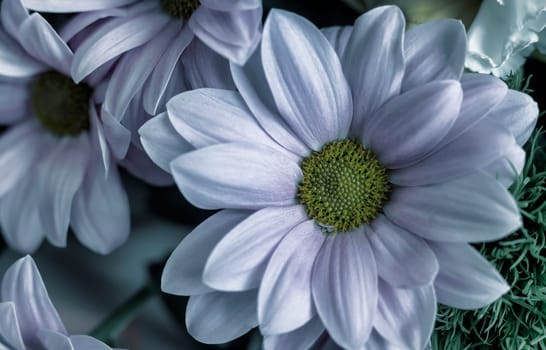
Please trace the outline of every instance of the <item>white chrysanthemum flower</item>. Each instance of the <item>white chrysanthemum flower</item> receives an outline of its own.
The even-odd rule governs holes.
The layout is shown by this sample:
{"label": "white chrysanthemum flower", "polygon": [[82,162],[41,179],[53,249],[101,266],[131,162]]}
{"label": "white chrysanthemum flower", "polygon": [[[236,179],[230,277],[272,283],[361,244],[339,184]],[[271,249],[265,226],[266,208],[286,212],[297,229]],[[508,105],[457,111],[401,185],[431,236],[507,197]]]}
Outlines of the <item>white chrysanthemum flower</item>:
{"label": "white chrysanthemum flower", "polygon": [[29,255],[15,262],[6,272],[3,278],[1,286],[0,311],[0,348],[12,350],[36,350],[40,349],[47,350],[112,350],[109,346],[87,335],[69,335],[49,297],[41,276],[33,260]]}
{"label": "white chrysanthemum flower", "polygon": [[99,106],[104,97],[104,71],[96,71],[82,84],[75,84],[70,75],[73,58],[72,50],[39,13],[29,14],[19,0],[3,0],[1,10],[0,51],[0,123],[9,127],[0,137],[0,223],[5,240],[13,249],[24,252],[34,252],[45,237],[55,246],[66,246],[69,225],[82,243],[96,252],[108,253],[124,242],[129,234],[129,213],[128,200],[106,142],[101,118],[98,112]]}
{"label": "white chrysanthemum flower", "polygon": [[[154,161],[172,174],[185,197],[197,207],[221,210],[192,231],[170,256],[162,278],[164,292],[191,296],[186,315],[188,330],[198,340],[208,343],[224,343],[259,325],[266,349],[304,349],[330,341],[346,349],[423,349],[435,323],[436,301],[459,308],[477,308],[492,302],[509,289],[501,275],[468,243],[497,240],[522,225],[517,205],[506,188],[523,165],[525,155],[520,146],[528,138],[538,115],[536,104],[525,94],[508,90],[503,82],[492,76],[463,73],[467,39],[461,22],[442,19],[414,27],[405,34],[405,20],[397,7],[380,7],[361,16],[352,27],[330,28],[322,32],[304,18],[274,9],[266,20],[261,48],[244,67],[231,66],[238,92],[204,88],[178,95],[167,104],[167,111],[146,123],[140,130],[144,146]],[[181,155],[187,141],[198,150]]]}
{"label": "white chrysanthemum flower", "polygon": [[539,35],[546,26],[546,0],[484,0],[468,32],[468,49],[466,65],[471,70],[482,73],[490,73],[502,77],[518,70],[525,61],[526,57],[534,50],[535,45],[539,40]]}

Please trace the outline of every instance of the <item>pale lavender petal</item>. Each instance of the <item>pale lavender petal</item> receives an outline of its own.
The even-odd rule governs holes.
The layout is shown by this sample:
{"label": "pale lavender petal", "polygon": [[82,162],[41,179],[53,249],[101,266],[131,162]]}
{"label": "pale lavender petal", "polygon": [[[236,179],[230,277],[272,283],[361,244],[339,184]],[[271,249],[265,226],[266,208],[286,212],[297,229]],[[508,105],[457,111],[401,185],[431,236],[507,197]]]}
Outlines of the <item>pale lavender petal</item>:
{"label": "pale lavender petal", "polygon": [[184,63],[184,75],[187,81],[188,87],[192,89],[205,88],[211,88],[232,90],[236,90],[230,71],[229,61],[213,51],[200,40],[194,39],[184,51],[182,55],[182,60]]}
{"label": "pale lavender petal", "polygon": [[26,348],[23,342],[23,338],[19,329],[19,324],[16,313],[15,306],[14,302],[0,302],[0,346],[7,346],[8,350],[12,349],[15,350],[25,350]]}
{"label": "pale lavender petal", "polygon": [[37,331],[37,336],[39,339],[41,344],[40,349],[49,350],[75,350],[70,341],[67,335],[56,331],[45,329],[41,329]]}
{"label": "pale lavender petal", "polygon": [[432,186],[396,188],[391,194],[391,198],[384,208],[385,215],[398,225],[426,239],[437,241],[456,242],[478,242],[496,240],[505,236],[514,231],[521,226],[521,220],[517,204],[512,196],[498,181],[482,172],[478,172],[450,182]]}
{"label": "pale lavender petal", "polygon": [[[0,75],[7,77],[22,78],[31,77],[47,69],[47,66],[35,59],[26,52],[23,49],[20,45],[11,38],[10,38],[6,32],[0,29]],[[3,2],[5,5],[9,0]]]}
{"label": "pale lavender petal", "polygon": [[171,19],[168,15],[160,11],[151,11],[126,18],[114,19],[94,32],[80,45],[75,53],[71,71],[71,75],[76,82],[80,82],[95,70],[105,63],[125,52],[143,44],[156,37],[157,35]]}
{"label": "pale lavender petal", "polygon": [[167,113],[165,112],[153,118],[152,118],[141,127],[138,131],[140,135],[143,146],[146,152],[153,162],[166,172],[170,172],[170,164],[176,157],[193,149],[193,147],[178,134],[169,120]]}
{"label": "pale lavender petal", "polygon": [[516,180],[517,176],[521,174],[524,168],[526,155],[524,150],[517,144],[513,142],[511,147],[508,147],[507,151],[504,156],[498,159],[484,168],[484,172],[501,183],[501,184],[507,188]]}
{"label": "pale lavender petal", "polygon": [[62,247],[66,246],[67,233],[69,224],[73,199],[75,194],[80,187],[87,169],[90,150],[90,142],[88,134],[82,134],[76,138],[65,137],[57,141],[48,154],[44,155],[37,170],[36,181],[37,198],[40,209],[40,219],[43,231],[51,243],[56,246]]}
{"label": "pale lavender petal", "polygon": [[207,293],[213,290],[202,282],[202,276],[205,264],[211,252],[220,240],[234,227],[250,215],[250,212],[242,211],[224,210],[213,215],[198,226],[188,235],[183,240],[173,252],[167,261],[162,276],[162,283],[161,287],[164,292],[179,295],[191,295]]}
{"label": "pale lavender petal", "polygon": [[378,310],[374,324],[375,329],[386,339],[399,346],[403,349],[424,349],[428,341],[433,330],[436,317],[436,296],[432,285],[424,286],[419,288],[403,289],[394,288],[380,279],[379,284],[379,295]]}
{"label": "pale lavender petal", "polygon": [[50,299],[40,274],[34,262],[29,255],[16,261],[5,273],[2,282],[1,294],[3,301],[10,301],[14,303],[20,328],[21,334],[26,346],[32,348],[38,346],[37,333],[39,329],[46,329],[64,334],[66,334],[66,330],[57,312]]}
{"label": "pale lavender petal", "polygon": [[401,288],[411,288],[426,285],[432,283],[438,272],[438,263],[435,255],[424,240],[396,225],[382,215],[372,221],[371,228],[367,230],[367,235],[373,251],[377,265],[378,275],[394,287]]}
{"label": "pale lavender petal", "polygon": [[83,1],[63,0],[23,0],[26,7],[35,11],[45,12],[62,13],[81,12],[107,9],[124,6],[139,1],[137,0],[87,0]]}
{"label": "pale lavender petal", "polygon": [[464,26],[461,21],[450,19],[441,19],[428,22],[414,27],[407,31],[404,42],[404,51],[406,66],[405,74],[402,83],[401,91],[406,91],[430,82],[440,80],[459,80],[463,72],[466,52],[466,35]]}
{"label": "pale lavender petal", "polygon": [[282,240],[276,248],[267,265],[258,293],[258,317],[260,324],[260,331],[266,335],[275,335],[290,332],[302,326],[311,320],[317,313],[313,302],[311,280],[313,265],[324,240],[324,236],[314,220],[308,220],[293,228]]}
{"label": "pale lavender petal", "polygon": [[343,68],[351,87],[354,107],[354,115],[351,127],[354,133],[359,134],[365,124],[365,120],[388,100],[399,93],[404,73],[404,63],[403,46],[405,23],[404,17],[399,7],[389,6],[376,8],[360,16],[356,22],[342,59]]}
{"label": "pale lavender petal", "polygon": [[484,120],[460,136],[455,140],[439,150],[415,164],[404,168],[396,169],[390,172],[389,179],[393,184],[404,186],[418,186],[442,183],[456,179],[484,168],[489,164],[502,157],[513,142],[513,137],[511,133],[496,123]]}
{"label": "pale lavender petal", "polygon": [[186,311],[186,324],[188,331],[194,338],[203,343],[210,344],[224,343],[232,340],[246,333],[258,324],[256,313],[256,289],[251,291],[235,293],[212,292],[207,294],[192,296],[188,303]]}
{"label": "pale lavender petal", "polygon": [[111,348],[102,342],[92,337],[85,335],[74,335],[69,337],[73,347],[74,347],[74,350],[112,350]]}
{"label": "pale lavender petal", "polygon": [[90,117],[91,131],[90,133],[91,143],[94,147],[98,145],[98,149],[100,149],[103,163],[106,173],[107,171],[108,173],[111,162],[111,158],[110,151],[104,132],[102,124],[99,119],[97,109],[94,104],[90,103],[89,114]]}
{"label": "pale lavender petal", "polygon": [[75,193],[71,214],[71,226],[80,242],[93,251],[100,254],[108,254],[118,247],[127,240],[130,230],[130,215],[128,198],[120,180],[116,166],[112,164],[107,174],[102,165],[98,148],[93,150],[92,159],[86,172],[81,188]]}
{"label": "pale lavender petal", "polygon": [[[180,135],[196,148],[200,148],[220,143],[235,142],[241,141],[265,145],[287,154],[291,155],[269,137],[261,127],[248,109],[240,94],[234,91],[214,89],[199,89],[186,92],[173,97],[167,104],[169,120]],[[298,157],[293,158],[298,161]]]}
{"label": "pale lavender petal", "polygon": [[208,46],[218,53],[236,64],[243,65],[256,48],[259,42],[260,38],[262,14],[262,8],[260,7],[244,10],[231,9],[231,11],[217,10],[205,6],[201,6],[194,12],[189,21],[189,26],[196,36]]}
{"label": "pale lavender petal", "polygon": [[336,52],[339,57],[343,57],[344,53],[353,30],[353,26],[332,26],[321,29],[321,31],[330,43]]}
{"label": "pale lavender petal", "polygon": [[131,141],[131,132],[124,126],[108,111],[103,106],[101,112],[102,129],[104,136],[110,147],[111,154],[118,160],[124,158],[128,151]]}
{"label": "pale lavender petal", "polygon": [[145,182],[154,186],[169,186],[174,184],[174,181],[170,173],[165,171],[156,165],[148,156],[143,149],[142,149],[137,145],[131,144],[125,158],[120,161],[119,165],[123,166],[129,173]]}
{"label": "pale lavender petal", "polygon": [[1,23],[4,28],[14,39],[19,40],[19,27],[29,16],[28,10],[22,4],[21,0],[6,0],[2,1],[0,14],[1,18]]}
{"label": "pale lavender petal", "polygon": [[[125,8],[112,8],[108,9],[81,13],[69,19],[59,30],[59,34],[64,41],[68,42],[85,29],[90,26],[103,19],[111,17],[121,17],[126,16],[127,12]],[[82,1],[77,3],[83,3]]]}
{"label": "pale lavender petal", "polygon": [[[374,329],[371,334],[365,346],[362,350],[379,350],[377,349],[386,350],[407,350],[407,348],[403,348],[399,347],[383,337]],[[326,348],[320,350],[333,350],[333,348],[324,349]]]}
{"label": "pale lavender petal", "polygon": [[237,88],[245,100],[246,104],[261,126],[274,140],[291,152],[299,156],[303,157],[307,156],[310,152],[309,148],[299,139],[280,116],[266,79],[262,64],[260,52],[258,48],[250,58],[244,67],[233,64],[230,65],[233,78]]}
{"label": "pale lavender petal", "polygon": [[176,69],[179,64],[181,56],[185,49],[190,43],[193,38],[193,34],[185,27],[183,27],[170,46],[160,59],[151,75],[144,88],[143,101],[144,110],[151,115],[155,115],[158,111],[163,100],[163,96],[166,92],[170,81],[176,76]]}
{"label": "pale lavender petal", "polygon": [[535,127],[539,113],[538,104],[528,95],[519,91],[509,90],[508,91],[505,98],[488,113],[487,117],[501,124],[511,132],[519,145],[523,145],[527,141]]}
{"label": "pale lavender petal", "polygon": [[453,307],[461,309],[475,309],[483,307],[491,303],[509,291],[510,287],[492,264],[485,259],[476,249],[467,244],[462,244],[434,242],[430,246],[435,252],[438,258],[440,265],[440,272],[434,284],[438,302]]}
{"label": "pale lavender petal", "polygon": [[[0,124],[8,125],[21,122],[23,119],[28,117],[32,114],[30,106],[30,100],[32,85],[25,81],[16,80],[14,81],[9,80],[5,81],[0,81]],[[0,49],[0,56],[3,51],[1,47]]]}
{"label": "pale lavender petal", "polygon": [[241,10],[257,8],[262,6],[262,0],[232,0],[228,1],[222,0],[201,0],[201,4],[209,8],[222,11]]}
{"label": "pale lavender petal", "polygon": [[312,275],[312,289],[313,297],[319,315],[331,337],[342,347],[353,349],[359,349],[363,347],[370,335],[377,308],[378,296],[378,281],[376,264],[371,247],[366,237],[360,229],[352,232],[341,234],[327,238],[324,243],[315,262]]}
{"label": "pale lavender petal", "polygon": [[458,117],[462,99],[462,90],[458,81],[444,80],[430,83],[413,89],[393,98],[385,104],[366,123],[362,139],[378,157],[382,164],[389,168],[401,168],[413,163],[427,155],[446,135]]}
{"label": "pale lavender petal", "polygon": [[306,350],[311,348],[311,347],[324,331],[324,326],[318,316],[312,319],[304,325],[293,331],[288,333],[276,335],[265,335],[263,343],[264,350],[276,350],[297,349]]}
{"label": "pale lavender petal", "polygon": [[278,244],[292,228],[307,219],[305,209],[301,206],[297,206],[273,208],[265,208],[254,213],[231,230],[214,248],[207,261],[203,275],[203,282],[216,290],[231,291],[243,291],[258,288],[263,276],[270,258]]}
{"label": "pale lavender petal", "polygon": [[319,30],[309,21],[295,14],[280,10],[272,10],[269,15],[265,25],[261,49],[264,71],[279,111],[295,133],[312,149],[319,150],[325,143],[347,136],[353,110],[351,94],[340,63],[335,51]]}
{"label": "pale lavender petal", "polygon": [[263,145],[247,143],[227,143],[207,147],[180,156],[171,163],[171,172],[181,192],[193,204],[204,209],[234,208],[249,209],[258,209],[269,206],[280,206],[291,205],[295,203],[297,187],[302,175],[299,165],[292,159],[285,154]]}

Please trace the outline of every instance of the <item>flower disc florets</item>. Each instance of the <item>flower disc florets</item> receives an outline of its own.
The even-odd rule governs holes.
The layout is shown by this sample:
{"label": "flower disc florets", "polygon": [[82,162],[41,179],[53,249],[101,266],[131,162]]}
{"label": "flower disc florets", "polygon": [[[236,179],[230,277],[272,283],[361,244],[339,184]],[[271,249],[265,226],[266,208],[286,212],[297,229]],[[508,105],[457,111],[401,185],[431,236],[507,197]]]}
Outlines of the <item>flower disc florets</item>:
{"label": "flower disc florets", "polygon": [[363,147],[357,140],[347,139],[328,143],[319,151],[304,159],[301,165],[303,173],[303,179],[298,188],[298,197],[307,210],[307,214],[325,228],[325,232],[331,233],[346,232],[371,222],[379,213],[389,196],[390,190],[386,169],[379,162],[371,151]]}
{"label": "flower disc florets", "polygon": [[200,5],[200,0],[161,0],[161,5],[164,10],[171,15],[177,18],[182,18],[186,19],[190,18],[193,13]]}
{"label": "flower disc florets", "polygon": [[88,111],[90,98],[93,90],[85,83],[75,84],[72,79],[60,73],[53,71],[48,71],[37,76],[34,82],[32,93],[32,105],[35,113],[43,126],[52,133],[58,136],[74,136],[89,129],[89,115]]}

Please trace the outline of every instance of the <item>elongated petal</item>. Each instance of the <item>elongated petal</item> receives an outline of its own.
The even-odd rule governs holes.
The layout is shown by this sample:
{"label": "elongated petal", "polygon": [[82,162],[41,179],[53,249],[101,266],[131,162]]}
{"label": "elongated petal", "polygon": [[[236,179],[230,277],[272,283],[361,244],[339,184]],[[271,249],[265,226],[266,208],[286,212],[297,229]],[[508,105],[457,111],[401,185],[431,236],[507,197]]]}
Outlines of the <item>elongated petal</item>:
{"label": "elongated petal", "polygon": [[359,349],[363,347],[370,335],[376,311],[378,298],[378,281],[376,263],[368,240],[361,230],[349,233],[328,237],[323,245],[315,262],[312,277],[312,289],[313,297],[319,315],[331,337],[342,347],[353,349]]}
{"label": "elongated petal", "polygon": [[397,168],[406,166],[426,156],[446,135],[458,117],[462,98],[462,90],[458,81],[439,81],[420,86],[393,98],[383,106],[369,122],[366,126],[363,138],[363,143],[368,143],[383,165],[390,168]]}
{"label": "elongated petal", "polygon": [[102,342],[92,337],[85,335],[75,335],[69,337],[72,344],[75,350],[112,350],[111,348]]}
{"label": "elongated petal", "polygon": [[84,12],[72,17],[59,29],[59,33],[65,42],[68,42],[90,26],[97,23],[100,20],[112,17],[122,17],[128,14],[126,8],[109,8],[111,9],[100,10],[88,12]]}
{"label": "elongated petal", "polygon": [[424,240],[394,224],[384,216],[380,216],[371,223],[372,230],[367,231],[369,241],[371,245],[377,264],[378,274],[393,287],[404,288],[409,288],[421,286],[432,283],[438,272],[438,263],[434,254]]}
{"label": "elongated petal", "polygon": [[440,266],[440,272],[434,284],[435,291],[439,302],[446,305],[462,309],[474,309],[483,307],[493,302],[507,292],[510,288],[492,264],[482,257],[480,253],[474,248],[467,244],[460,244],[435,242],[430,245],[437,255]]}
{"label": "elongated petal", "polygon": [[219,241],[235,226],[251,214],[248,212],[240,211],[224,210],[210,217],[198,226],[181,242],[168,259],[162,275],[162,290],[167,293],[179,295],[186,295],[203,294],[212,290],[202,282],[202,276],[206,261],[211,252]]}
{"label": "elongated petal", "polygon": [[353,26],[333,26],[321,29],[321,31],[330,43],[336,52],[339,57],[343,57],[344,53],[353,30]]}
{"label": "elongated petal", "polygon": [[34,262],[29,255],[16,261],[5,273],[2,282],[1,294],[4,301],[10,301],[14,303],[20,328],[21,334],[25,343],[28,347],[37,347],[38,343],[37,334],[38,330],[44,328],[61,333],[66,334],[66,331],[58,314],[49,297],[41,276]]}
{"label": "elongated petal", "polygon": [[513,183],[524,168],[526,155],[524,150],[519,145],[514,142],[508,149],[504,156],[487,166],[483,171],[501,183],[507,188]]}
{"label": "elongated petal", "polygon": [[66,245],[67,234],[70,218],[73,199],[75,194],[81,185],[88,166],[90,147],[88,135],[83,134],[75,138],[64,138],[59,140],[50,153],[43,157],[38,169],[37,180],[38,200],[40,208],[40,219],[43,231],[53,245],[62,247]]}
{"label": "elongated petal", "polygon": [[7,1],[2,1],[0,15],[3,28],[16,40],[20,40],[20,35],[19,30],[21,25],[29,16],[29,11],[25,8],[20,0],[5,0]]}
{"label": "elongated petal", "polygon": [[404,289],[394,288],[380,279],[379,284],[379,296],[378,310],[374,325],[375,329],[385,338],[405,349],[424,349],[428,341],[433,329],[436,316],[436,298],[432,284],[418,288]]}
{"label": "elongated petal", "polygon": [[37,11],[45,12],[62,13],[79,12],[99,10],[119,7],[133,3],[139,0],[90,0],[82,1],[60,0],[24,0],[24,3],[27,8]]}
{"label": "elongated petal", "polygon": [[[405,350],[405,348],[402,348],[394,344],[390,341],[381,336],[379,332],[375,330],[373,330],[365,346],[362,350],[375,350],[379,349],[384,350]],[[337,347],[331,345],[331,340],[328,345],[332,346],[328,348],[324,348],[324,350],[337,350]],[[427,350],[429,349],[424,349]]]}
{"label": "elongated petal", "polygon": [[292,228],[307,219],[304,208],[300,206],[290,206],[292,207],[265,208],[253,214],[232,229],[214,248],[207,261],[203,276],[203,282],[217,290],[232,291],[242,291],[257,288],[260,284],[270,258],[278,244]]}
{"label": "elongated petal", "polygon": [[7,125],[21,122],[24,118],[29,117],[32,113],[30,110],[30,106],[31,84],[26,82],[14,81],[0,81],[0,124]]}
{"label": "elongated petal", "polygon": [[262,6],[262,0],[235,0],[227,2],[223,0],[201,0],[201,4],[209,8],[222,11],[241,10],[257,8]]}
{"label": "elongated petal", "polygon": [[186,310],[186,325],[189,333],[200,342],[208,344],[215,344],[228,342],[244,334],[253,328],[257,326],[256,305],[256,290],[252,290],[247,292],[231,293],[213,292],[206,294],[191,297]]}
{"label": "elongated petal", "polygon": [[20,27],[20,41],[26,51],[42,62],[45,63],[56,70],[63,73],[68,76],[70,75],[70,68],[72,63],[73,55],[72,51],[68,46],[61,38],[50,24],[38,13],[34,13],[29,18],[24,21]]}
{"label": "elongated petal", "polygon": [[384,210],[386,216],[400,226],[424,238],[437,241],[456,242],[479,242],[500,239],[520,227],[521,221],[517,204],[509,192],[497,181],[484,173],[479,172],[451,182],[433,186],[398,188],[393,191],[390,201],[385,205]]}
{"label": "elongated petal", "polygon": [[40,340],[41,345],[40,349],[51,350],[76,350],[71,343],[69,337],[62,333],[47,329],[41,329],[37,331],[37,335]]}
{"label": "elongated petal", "polygon": [[0,305],[0,346],[7,346],[7,349],[22,350],[26,350],[20,330],[15,308],[15,304],[12,302],[2,302]]}
{"label": "elongated petal", "polygon": [[247,62],[244,67],[234,64],[230,65],[232,75],[238,91],[240,92],[250,110],[264,130],[277,142],[291,152],[302,157],[308,156],[310,150],[290,128],[280,116],[265,76],[261,58],[261,50],[257,50]]}
{"label": "elongated petal", "polygon": [[227,143],[211,146],[180,156],[171,163],[171,171],[179,188],[186,198],[196,206],[206,209],[231,208],[257,209],[269,206],[281,206],[295,204],[297,186],[301,176],[301,170],[296,162],[283,153],[263,145],[246,143]]}
{"label": "elongated petal", "polygon": [[123,166],[129,173],[145,182],[154,186],[169,186],[174,184],[174,181],[171,175],[163,170],[151,161],[150,159],[142,149],[134,144],[131,144],[125,158],[120,161],[119,165]]}
{"label": "elongated petal", "polygon": [[155,164],[165,171],[170,173],[170,163],[178,156],[193,149],[193,147],[178,134],[172,125],[166,112],[165,112],[153,118],[152,118],[141,127],[138,131],[140,135],[142,144],[147,153]]}
{"label": "elongated petal", "polygon": [[[128,18],[122,18],[114,20],[96,30],[96,31],[84,40],[75,53],[71,72],[73,77],[76,82],[80,82],[86,77],[103,64],[125,52],[143,44],[155,37],[170,20],[169,16],[161,12],[150,11]],[[141,24],[146,22],[146,26]]]}
{"label": "elongated petal", "polygon": [[300,328],[288,333],[277,335],[266,335],[264,338],[264,350],[274,350],[297,349],[306,350],[311,348],[311,347],[324,331],[324,326],[317,315],[316,316]]}
{"label": "elongated petal", "polygon": [[402,91],[406,91],[429,82],[439,80],[449,80],[447,79],[459,80],[463,72],[466,52],[466,35],[464,25],[459,21],[452,19],[441,19],[422,24],[414,27],[407,31],[404,43],[404,51],[405,55],[406,69],[402,84]]}
{"label": "elongated petal", "polygon": [[[7,77],[21,78],[30,77],[47,69],[47,66],[34,58],[29,54],[16,42],[11,38],[8,35],[4,30],[0,29],[0,75]],[[6,4],[9,0],[2,3]]]}
{"label": "elongated petal", "polygon": [[438,184],[453,180],[484,168],[489,164],[502,157],[513,142],[513,137],[510,132],[499,125],[486,120],[480,123],[460,136],[454,141],[415,164],[404,168],[396,169],[390,172],[389,179],[394,184],[405,186],[416,186]]}
{"label": "elongated petal", "polygon": [[284,150],[267,135],[254,118],[241,97],[237,92],[233,91],[213,89],[199,89],[186,92],[173,97],[167,104],[169,119],[176,130],[181,135],[196,148],[200,148],[219,143],[235,142],[242,141],[263,144],[281,151]]}
{"label": "elongated petal", "polygon": [[211,9],[205,6],[200,6],[191,17],[188,24],[196,36],[212,49],[229,60],[239,65],[243,65],[258,45],[260,38],[262,11],[261,7],[254,8],[246,10],[234,10],[228,11]]}
{"label": "elongated petal", "polygon": [[315,259],[324,241],[324,237],[314,220],[308,220],[295,227],[287,234],[276,248],[269,262],[261,283],[258,295],[258,316],[261,332],[266,335],[286,333],[295,330],[311,320],[316,313],[311,292],[311,275]]}
{"label": "elongated petal", "polygon": [[281,10],[275,10],[270,13],[265,24],[261,50],[264,70],[278,109],[287,123],[302,140],[312,149],[319,150],[323,144],[347,135],[353,111],[350,91],[338,58],[333,48],[322,34],[312,23],[301,17]]}
{"label": "elongated petal", "polygon": [[362,15],[356,20],[353,30],[342,59],[343,68],[351,87],[354,106],[354,116],[352,124],[352,131],[359,134],[365,124],[365,119],[370,116],[389,99],[399,93],[405,69],[403,49],[405,22],[403,14],[398,7],[390,6],[384,6],[372,10]]}
{"label": "elongated petal", "polygon": [[101,111],[102,130],[104,134],[105,139],[110,147],[111,154],[112,154],[116,160],[123,159],[126,155],[130,146],[131,140],[131,131],[129,130],[123,125],[109,112],[103,107]]}

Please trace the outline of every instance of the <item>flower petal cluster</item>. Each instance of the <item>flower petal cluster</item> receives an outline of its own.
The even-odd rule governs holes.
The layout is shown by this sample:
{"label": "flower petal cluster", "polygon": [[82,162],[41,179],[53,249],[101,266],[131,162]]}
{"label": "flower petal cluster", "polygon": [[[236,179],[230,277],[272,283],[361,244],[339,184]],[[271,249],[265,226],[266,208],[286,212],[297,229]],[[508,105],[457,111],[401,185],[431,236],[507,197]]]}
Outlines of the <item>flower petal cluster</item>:
{"label": "flower petal cluster", "polygon": [[121,184],[118,172],[106,143],[99,105],[104,98],[104,71],[94,71],[80,86],[73,83],[70,73],[74,57],[73,50],[39,13],[30,13],[19,0],[2,1],[0,39],[0,124],[9,126],[0,137],[0,223],[5,240],[13,249],[23,252],[33,252],[46,237],[55,246],[66,247],[69,225],[83,245],[99,253],[108,253],[124,242],[129,234],[129,211],[127,195]]}
{"label": "flower petal cluster", "polygon": [[[222,343],[235,338],[259,325],[266,349],[303,349],[333,343],[348,349],[424,348],[434,324],[437,302],[464,309],[483,307],[510,289],[501,276],[469,243],[498,240],[522,225],[517,205],[507,189],[522,168],[525,156],[521,146],[529,136],[538,115],[537,105],[525,94],[509,90],[503,82],[492,76],[463,73],[467,40],[462,23],[452,20],[436,20],[405,31],[405,21],[399,8],[386,6],[375,9],[359,17],[353,27],[334,27],[320,31],[301,16],[273,9],[265,23],[261,46],[244,66],[230,65],[237,91],[206,88],[183,93],[167,102],[167,111],[148,121],[140,130],[143,145],[154,162],[172,173],[181,192],[193,204],[204,209],[222,209],[192,231],[170,256],[163,274],[162,287],[165,292],[191,296],[186,313],[187,330],[197,339],[206,343]],[[372,152],[387,171],[391,194],[374,220],[348,232],[329,233],[321,222],[316,222],[298,196],[304,161],[339,140],[354,140]],[[197,149],[186,154],[187,142]]]}
{"label": "flower petal cluster", "polygon": [[89,336],[83,335],[69,335],[49,297],[42,278],[34,261],[29,255],[15,262],[6,272],[3,278],[1,286],[0,311],[0,345],[1,349],[26,350],[34,350],[38,349],[51,350],[90,350],[112,350],[109,346]]}

